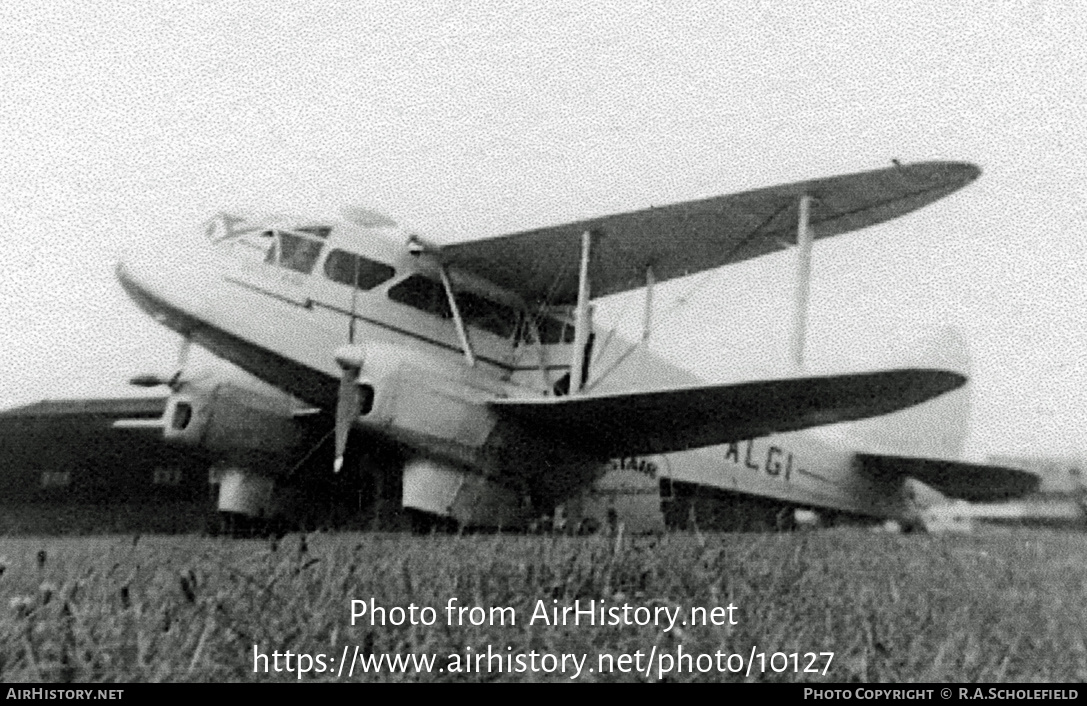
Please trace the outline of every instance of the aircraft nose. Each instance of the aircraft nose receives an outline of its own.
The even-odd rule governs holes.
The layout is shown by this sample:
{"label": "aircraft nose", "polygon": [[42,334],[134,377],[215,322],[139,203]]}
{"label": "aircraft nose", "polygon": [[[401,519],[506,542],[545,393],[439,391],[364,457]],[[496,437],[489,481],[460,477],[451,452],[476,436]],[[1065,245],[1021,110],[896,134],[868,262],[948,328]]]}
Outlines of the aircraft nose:
{"label": "aircraft nose", "polygon": [[115,275],[119,283],[129,296],[135,299],[155,295],[161,296],[164,283],[156,274],[163,272],[162,255],[146,247],[140,248],[130,247],[122,252],[115,265]]}
{"label": "aircraft nose", "polygon": [[127,294],[131,297],[137,292],[133,291],[139,286],[132,272],[131,262],[132,258],[132,252],[125,250],[118,259],[115,265],[115,277]]}
{"label": "aircraft nose", "polygon": [[114,269],[116,278],[123,288],[128,289],[128,285],[132,283],[132,278],[128,271],[126,264],[127,254],[120,257],[117,261]]}
{"label": "aircraft nose", "polygon": [[115,266],[115,274],[120,285],[127,295],[138,307],[158,321],[175,330],[180,330],[191,325],[189,319],[202,311],[203,295],[199,287],[192,284],[205,280],[194,269],[191,262],[173,256],[168,250],[149,249],[131,249],[122,254]]}
{"label": "aircraft nose", "polygon": [[115,266],[115,275],[124,292],[145,312],[156,317],[158,307],[156,305],[158,299],[153,282],[145,275],[148,268],[146,258],[143,254],[128,250],[121,255]]}

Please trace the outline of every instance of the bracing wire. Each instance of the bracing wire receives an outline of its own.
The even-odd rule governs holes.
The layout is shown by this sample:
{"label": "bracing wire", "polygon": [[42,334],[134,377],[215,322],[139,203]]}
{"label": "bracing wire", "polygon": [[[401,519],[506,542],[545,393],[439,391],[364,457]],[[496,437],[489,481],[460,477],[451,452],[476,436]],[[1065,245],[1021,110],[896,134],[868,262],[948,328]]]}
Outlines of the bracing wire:
{"label": "bracing wire", "polygon": [[[670,308],[663,312],[658,319],[662,322],[654,329],[656,330],[666,327],[673,319],[669,319],[681,308],[689,304],[696,293],[710,283],[716,275],[720,274],[720,268],[705,271],[677,298]],[[599,375],[594,377],[585,390],[590,390],[609,376],[641,346],[641,341],[637,342],[630,343],[625,351],[617,357],[615,361]],[[614,333],[630,308],[633,298],[632,296],[621,311],[620,318],[616,324],[609,332],[605,345],[609,343]],[[595,357],[599,361],[599,355]]]}

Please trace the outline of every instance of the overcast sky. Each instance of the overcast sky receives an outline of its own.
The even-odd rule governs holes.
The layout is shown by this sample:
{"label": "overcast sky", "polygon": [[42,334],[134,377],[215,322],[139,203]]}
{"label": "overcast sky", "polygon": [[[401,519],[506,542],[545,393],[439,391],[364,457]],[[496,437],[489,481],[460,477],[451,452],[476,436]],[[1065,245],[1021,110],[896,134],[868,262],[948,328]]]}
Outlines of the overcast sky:
{"label": "overcast sky", "polygon": [[[117,256],[130,243],[180,241],[200,247],[199,223],[218,210],[329,212],[346,203],[373,206],[439,241],[466,239],[780,183],[930,159],[970,160],[984,170],[977,183],[909,217],[815,245],[808,352],[815,371],[908,360],[910,342],[936,327],[953,324],[968,341],[974,356],[975,416],[971,452],[1077,453],[1086,447],[1087,285],[1084,281],[1087,204],[1087,12],[1081,3],[795,3],[527,3],[195,2],[11,2],[0,5],[0,204],[7,221],[0,251],[0,407],[46,398],[131,394],[124,382],[135,373],[171,368],[178,340],[127,302],[112,275]],[[668,313],[654,341],[660,351],[710,380],[781,374],[788,346],[793,261],[777,255],[669,286],[659,311]],[[607,302],[602,315],[617,321],[625,306]],[[639,320],[633,304],[624,320]]]}

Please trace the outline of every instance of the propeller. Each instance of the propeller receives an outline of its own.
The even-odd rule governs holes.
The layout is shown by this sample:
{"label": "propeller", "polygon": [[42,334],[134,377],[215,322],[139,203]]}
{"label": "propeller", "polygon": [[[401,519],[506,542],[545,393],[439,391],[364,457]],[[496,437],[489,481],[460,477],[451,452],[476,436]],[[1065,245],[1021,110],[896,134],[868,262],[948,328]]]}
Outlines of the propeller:
{"label": "propeller", "polygon": [[[348,325],[348,344],[337,351],[335,357],[342,371],[337,400],[335,424],[335,455],[333,472],[338,473],[342,470],[347,441],[351,428],[360,413],[361,396],[358,383],[364,358],[364,352],[361,346],[355,345],[356,316],[358,301],[358,286],[361,264],[360,258],[355,255],[350,317]],[[385,218],[363,209],[355,209],[353,215],[358,216],[356,222],[366,226],[365,219]]]}
{"label": "propeller", "polygon": [[342,370],[338,394],[335,424],[335,457],[333,469],[334,473],[339,473],[344,465],[344,457],[349,433],[361,410],[361,396],[359,382],[363,361],[363,347],[350,344],[339,349],[336,353],[336,359]]}

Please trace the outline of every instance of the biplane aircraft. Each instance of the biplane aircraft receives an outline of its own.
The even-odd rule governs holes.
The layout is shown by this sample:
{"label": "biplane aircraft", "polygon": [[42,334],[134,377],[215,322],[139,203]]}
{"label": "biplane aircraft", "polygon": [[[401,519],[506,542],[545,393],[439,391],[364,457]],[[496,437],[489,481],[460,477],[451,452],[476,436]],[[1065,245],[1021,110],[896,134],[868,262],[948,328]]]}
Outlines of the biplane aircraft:
{"label": "biplane aircraft", "polygon": [[[930,162],[815,180],[608,216],[497,237],[445,245],[406,230],[376,212],[347,208],[340,219],[243,220],[223,214],[206,225],[210,245],[171,262],[160,249],[122,259],[116,276],[129,296],[148,314],[183,337],[182,354],[194,342],[278,390],[271,395],[188,376],[182,361],[171,377],[144,376],[134,382],[172,389],[160,424],[168,438],[221,454],[219,509],[252,517],[277,515],[283,506],[277,488],[328,485],[335,493],[395,501],[421,521],[488,527],[522,527],[580,497],[616,465],[668,469],[661,477],[704,484],[724,462],[739,461],[765,469],[764,477],[730,488],[736,497],[786,500],[800,507],[831,507],[858,515],[895,516],[901,511],[904,479],[926,469],[878,455],[853,469],[854,478],[829,499],[800,457],[757,438],[891,413],[947,393],[967,382],[958,372],[935,368],[907,368],[834,376],[797,376],[732,384],[707,383],[663,360],[649,349],[655,284],[794,247],[799,254],[798,320],[803,320],[812,241],[877,224],[929,204],[974,181],[980,171],[970,163]],[[593,299],[637,290],[644,292],[644,333],[641,341],[604,344],[593,324]],[[954,482],[986,486],[1006,480],[972,469]],[[299,455],[300,438],[312,446]]]}

